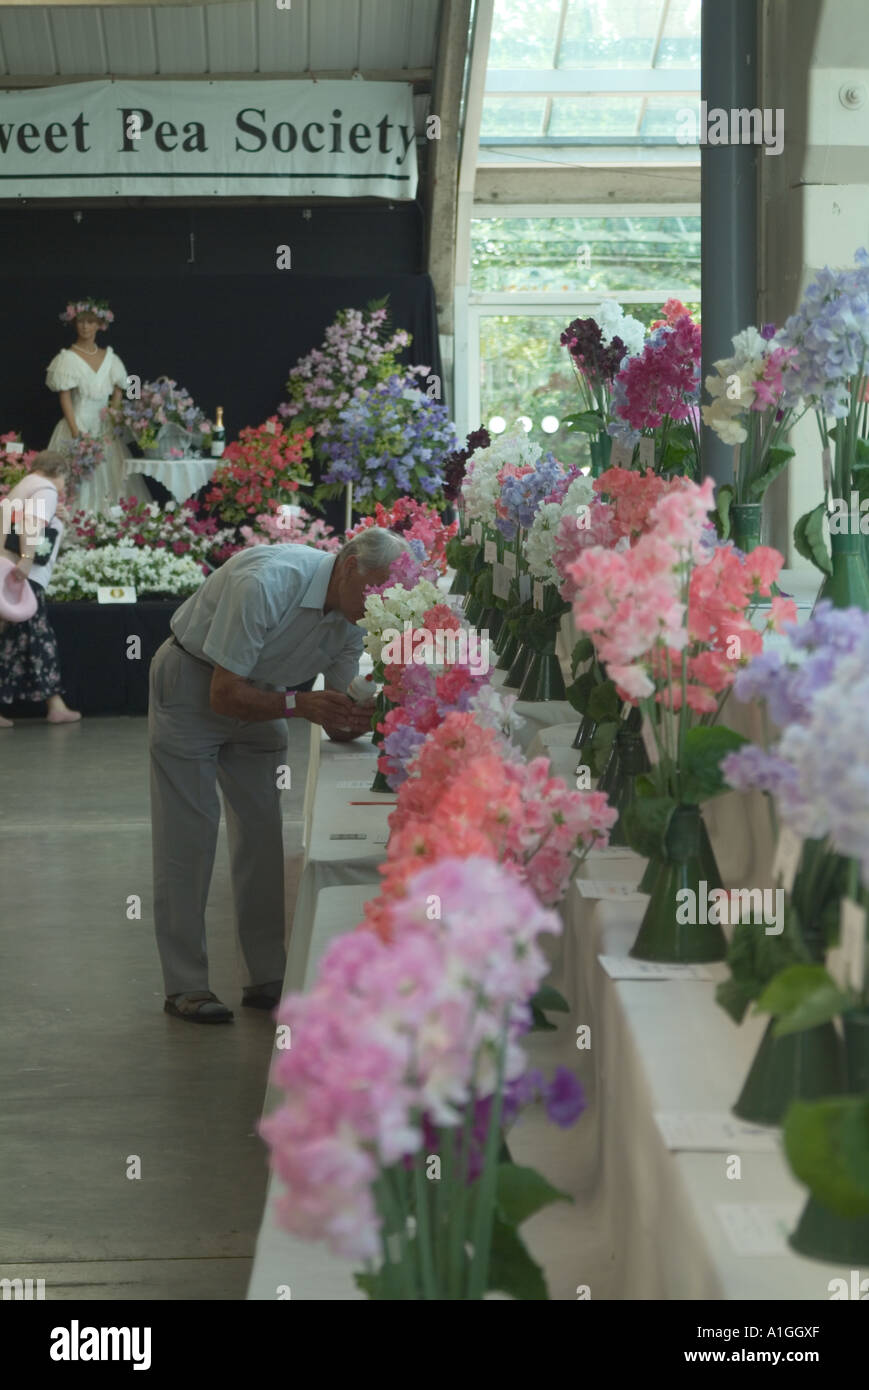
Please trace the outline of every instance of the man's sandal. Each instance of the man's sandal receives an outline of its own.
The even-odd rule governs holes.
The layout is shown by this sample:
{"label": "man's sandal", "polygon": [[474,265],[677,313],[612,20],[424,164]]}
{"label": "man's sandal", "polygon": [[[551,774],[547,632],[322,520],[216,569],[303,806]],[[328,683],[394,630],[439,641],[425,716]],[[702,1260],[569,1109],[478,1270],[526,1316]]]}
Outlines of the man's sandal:
{"label": "man's sandal", "polygon": [[280,1002],[283,989],[283,980],[260,985],[244,987],[242,1005],[263,1010],[275,1010]]}
{"label": "man's sandal", "polygon": [[189,993],[182,993],[168,997],[164,1004],[164,1011],[185,1021],[206,1024],[216,1024],[227,1023],[233,1020],[234,1014],[213,993],[204,991]]}

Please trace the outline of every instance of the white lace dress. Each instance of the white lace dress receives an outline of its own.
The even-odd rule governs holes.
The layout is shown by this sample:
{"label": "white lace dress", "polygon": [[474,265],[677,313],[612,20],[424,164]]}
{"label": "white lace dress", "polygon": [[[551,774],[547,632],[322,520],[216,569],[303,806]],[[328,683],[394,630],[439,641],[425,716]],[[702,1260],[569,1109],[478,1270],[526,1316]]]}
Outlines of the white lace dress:
{"label": "white lace dress", "polygon": [[[80,431],[103,439],[105,455],[104,462],[79,484],[75,499],[75,505],[93,510],[116,503],[122,496],[134,496],[146,501],[151,499],[141,475],[126,475],[130,457],[101,418],[101,411],[107,405],[116,386],[126,386],[127,374],[124,364],[109,346],[99,368],[95,371],[82,356],[71,349],[62,349],[48,365],[46,384],[53,391],[69,390],[76,422]],[[71,432],[64,417],[55,427],[48,445],[51,450],[58,450],[71,439]]]}

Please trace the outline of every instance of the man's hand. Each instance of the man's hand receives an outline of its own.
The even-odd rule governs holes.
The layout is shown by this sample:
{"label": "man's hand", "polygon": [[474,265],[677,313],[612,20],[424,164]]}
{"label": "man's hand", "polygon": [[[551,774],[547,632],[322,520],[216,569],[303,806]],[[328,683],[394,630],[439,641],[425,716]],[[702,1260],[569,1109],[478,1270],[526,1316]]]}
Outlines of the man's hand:
{"label": "man's hand", "polygon": [[356,737],[370,730],[373,705],[361,706],[346,695],[332,690],[299,692],[296,698],[296,709],[300,716],[322,726],[329,737],[340,741]]}

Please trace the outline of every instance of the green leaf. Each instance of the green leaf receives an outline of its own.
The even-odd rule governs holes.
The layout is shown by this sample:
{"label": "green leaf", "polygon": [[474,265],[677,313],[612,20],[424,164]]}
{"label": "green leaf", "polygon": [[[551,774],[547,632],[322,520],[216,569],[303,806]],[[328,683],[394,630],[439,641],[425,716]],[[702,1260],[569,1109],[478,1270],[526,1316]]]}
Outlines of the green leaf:
{"label": "green leaf", "polygon": [[595,731],[585,751],[588,756],[592,773],[596,776],[602,775],[610,756],[614,740],[620,726],[618,722],[608,721],[600,725]]}
{"label": "green leaf", "polygon": [[788,1109],[784,1124],[784,1143],[787,1156],[795,1175],[810,1188],[811,1192],[824,1207],[846,1219],[862,1219],[869,1216],[869,1100],[861,1096],[841,1096],[813,1102],[797,1101]]}
{"label": "green leaf", "polygon": [[599,723],[611,721],[619,721],[622,703],[617,694],[614,682],[608,679],[596,685],[591,693],[588,704],[588,715]]}
{"label": "green leaf", "polygon": [[566,688],[565,697],[574,709],[581,714],[587,714],[591,695],[597,684],[594,671],[588,670],[576,679]]}
{"label": "green leaf", "polygon": [[496,1214],[493,1224],[487,1285],[488,1289],[505,1293],[518,1300],[525,1301],[548,1301],[548,1293],[543,1270],[531,1257],[515,1228],[499,1219]]}
{"label": "green leaf", "polygon": [[561,423],[569,429],[589,434],[596,435],[604,431],[605,423],[599,411],[584,411],[562,417]]}
{"label": "green leaf", "polygon": [[540,1210],[558,1201],[573,1202],[573,1198],[568,1194],[555,1188],[537,1170],[512,1163],[501,1163],[497,1169],[496,1208],[498,1218],[510,1226],[517,1227]]}
{"label": "green leaf", "polygon": [[382,1268],[372,1274],[355,1272],[354,1281],[357,1287],[365,1293],[370,1300],[387,1301],[388,1297],[386,1282]]}
{"label": "green leaf", "polygon": [[624,830],[630,846],[637,853],[648,858],[658,858],[664,854],[667,831],[677,803],[672,797],[640,796],[626,810],[623,817]]}
{"label": "green leaf", "polygon": [[529,1030],[530,1033],[550,1031],[557,1031],[557,1027],[547,1017],[545,1013],[532,1002],[530,1005],[532,1021]]}
{"label": "green leaf", "polygon": [[698,803],[727,790],[720,768],[720,762],[725,755],[736,750],[748,741],[744,736],[723,725],[701,726],[689,730],[684,739],[684,756],[680,762],[682,801],[689,804]]}
{"label": "green leaf", "polygon": [[748,491],[748,500],[752,502],[760,501],[771,483],[783,470],[794,455],[795,451],[791,446],[777,446],[769,450],[766,457],[766,469],[749,484]]}
{"label": "green leaf", "polygon": [[739,923],[735,925],[727,956],[727,964],[731,972],[730,978],[720,983],[716,991],[716,1001],[737,1024],[741,1022],[750,1003],[760,995],[768,983],[779,973],[791,965],[805,960],[804,948],[795,936],[796,922],[791,908],[786,906],[785,931],[777,936],[769,936],[751,923]]}
{"label": "green leaf", "polygon": [[543,984],[529,1002],[541,1009],[569,1013],[570,1005],[563,995],[551,985]]}
{"label": "green leaf", "polygon": [[785,969],[772,980],[757,1001],[756,1012],[773,1014],[777,1019],[773,1034],[777,1037],[804,1030],[829,1021],[854,1006],[851,996],[842,992],[822,965],[810,964],[794,964]]}
{"label": "green leaf", "polygon": [[799,554],[813,563],[824,575],[832,574],[832,566],[823,533],[823,521],[825,510],[825,503],[821,502],[812,510],[801,517],[795,525],[793,535],[795,546]]}
{"label": "green leaf", "polygon": [[713,514],[718,534],[722,540],[727,540],[730,535],[730,511],[734,496],[734,488],[732,484],[723,484],[718,488],[715,511]]}
{"label": "green leaf", "polygon": [[575,673],[579,665],[583,662],[590,660],[594,654],[594,649],[593,644],[590,638],[586,636],[581,636],[573,648],[571,656],[571,670]]}

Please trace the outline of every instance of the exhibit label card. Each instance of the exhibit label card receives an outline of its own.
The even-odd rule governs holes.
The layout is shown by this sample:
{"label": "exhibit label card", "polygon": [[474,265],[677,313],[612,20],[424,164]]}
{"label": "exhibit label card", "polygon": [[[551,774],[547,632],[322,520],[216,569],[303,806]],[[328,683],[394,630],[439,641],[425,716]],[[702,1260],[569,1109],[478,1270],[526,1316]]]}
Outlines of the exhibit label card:
{"label": "exhibit label card", "polygon": [[655,1120],[666,1145],[671,1151],[704,1152],[753,1152],[757,1153],[776,1152],[779,1147],[777,1132],[766,1126],[753,1125],[739,1120],[727,1112],[655,1112]]}

